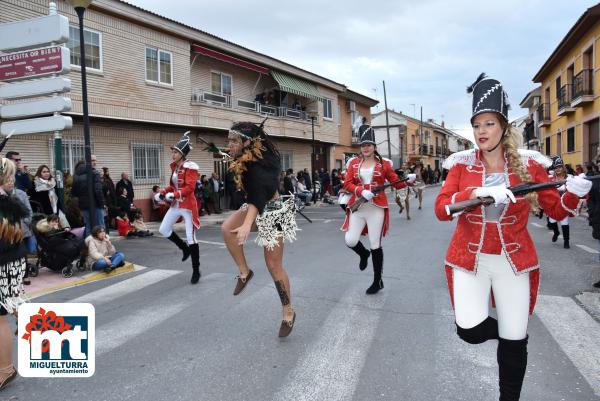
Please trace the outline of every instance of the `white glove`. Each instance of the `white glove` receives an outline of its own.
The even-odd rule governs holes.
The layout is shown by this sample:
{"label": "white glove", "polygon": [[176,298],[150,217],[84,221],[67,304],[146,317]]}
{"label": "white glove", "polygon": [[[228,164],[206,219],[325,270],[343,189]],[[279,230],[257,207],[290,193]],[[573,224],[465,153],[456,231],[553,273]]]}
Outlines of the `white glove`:
{"label": "white glove", "polygon": [[573,193],[579,197],[583,197],[589,192],[592,187],[592,182],[580,176],[568,176],[566,182],[566,187],[567,191]]}
{"label": "white glove", "polygon": [[494,204],[496,205],[509,203],[509,198],[514,204],[516,201],[515,197],[511,190],[504,185],[495,185],[497,186],[484,187],[480,187],[476,188],[475,193],[476,197],[490,197],[494,198]]}
{"label": "white glove", "polygon": [[361,194],[362,197],[369,201],[375,196],[370,190],[363,190]]}
{"label": "white glove", "polygon": [[174,193],[170,192],[165,195],[165,200],[168,202],[172,202],[174,199]]}
{"label": "white glove", "polygon": [[416,181],[416,174],[408,174],[407,176],[408,180],[406,180],[410,183],[411,183]]}
{"label": "white glove", "polygon": [[158,192],[154,195],[154,199],[156,202],[160,202],[163,201],[163,197],[162,199],[161,196],[160,192]]}

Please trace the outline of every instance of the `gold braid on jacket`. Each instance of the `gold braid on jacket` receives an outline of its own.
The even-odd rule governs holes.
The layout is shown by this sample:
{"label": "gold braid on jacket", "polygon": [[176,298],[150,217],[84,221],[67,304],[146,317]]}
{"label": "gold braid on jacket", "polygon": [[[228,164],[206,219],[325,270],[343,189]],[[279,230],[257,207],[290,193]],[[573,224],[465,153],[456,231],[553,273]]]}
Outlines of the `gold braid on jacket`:
{"label": "gold braid on jacket", "polygon": [[260,137],[252,138],[251,144],[243,148],[242,153],[239,157],[237,157],[230,163],[229,170],[235,174],[234,181],[236,184],[237,189],[245,190],[242,181],[242,176],[247,170],[247,163],[256,161],[263,158],[262,152],[267,149],[262,146],[262,141]]}

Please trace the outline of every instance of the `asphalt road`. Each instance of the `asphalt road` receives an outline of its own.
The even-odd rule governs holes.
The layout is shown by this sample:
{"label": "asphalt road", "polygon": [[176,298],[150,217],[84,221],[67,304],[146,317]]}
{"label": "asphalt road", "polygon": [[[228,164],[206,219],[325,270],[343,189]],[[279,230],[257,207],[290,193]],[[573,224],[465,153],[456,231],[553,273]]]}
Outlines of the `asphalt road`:
{"label": "asphalt road", "polygon": [[[0,394],[1,400],[251,400],[255,401],[306,400],[498,400],[495,341],[473,347],[457,339],[443,268],[444,254],[455,223],[437,222],[431,208],[438,188],[427,189],[423,210],[417,210],[413,201],[410,221],[398,215],[396,205],[391,205],[392,225],[390,234],[384,240],[384,290],[373,297],[364,294],[372,279],[371,267],[364,272],[359,271],[357,256],[345,247],[340,226],[344,215],[338,205],[306,209],[314,224],[298,219],[301,229],[297,242],[286,246],[285,263],[291,278],[293,304],[298,314],[293,334],[284,340],[277,337],[281,316],[278,296],[262,260],[262,250],[253,244],[247,247],[248,260],[257,275],[243,294],[232,297],[237,271],[222,243],[218,225],[200,229],[202,277],[198,286],[189,285],[190,266],[180,261],[179,251],[164,238],[135,239],[118,242],[118,248],[134,263],[147,267],[139,272],[64,290],[35,300],[47,302],[91,301],[96,307],[97,356],[95,376],[87,379],[53,379],[19,378]],[[593,318],[593,304],[575,296],[583,292],[592,301],[600,296],[590,284],[600,279],[597,245],[583,219],[572,220],[572,250],[563,250],[561,240],[553,245],[544,220],[531,219],[530,229],[537,244],[543,268],[539,306],[530,323],[529,362],[521,400],[569,401],[600,400],[600,323]]]}

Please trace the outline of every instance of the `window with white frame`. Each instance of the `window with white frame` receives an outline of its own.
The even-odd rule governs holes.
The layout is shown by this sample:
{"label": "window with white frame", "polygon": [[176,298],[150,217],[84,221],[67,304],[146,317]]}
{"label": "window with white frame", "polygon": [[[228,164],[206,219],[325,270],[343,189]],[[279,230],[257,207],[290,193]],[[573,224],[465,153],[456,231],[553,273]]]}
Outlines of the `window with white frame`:
{"label": "window with white frame", "polygon": [[224,73],[212,71],[211,74],[211,91],[216,94],[227,95],[232,95],[232,76]]}
{"label": "window with white frame", "polygon": [[172,85],[172,53],[152,47],[146,47],[145,57],[146,61],[146,80],[150,82],[168,85]]}
{"label": "window with white frame", "polygon": [[293,170],[293,152],[286,151],[282,151],[280,152],[281,160],[281,165],[282,171],[287,171],[285,170],[292,168]]}
{"label": "window with white frame", "polygon": [[161,179],[161,153],[162,145],[156,144],[146,144],[134,143],[132,146],[133,172],[133,177],[136,182],[155,182]]}
{"label": "window with white frame", "polygon": [[[85,149],[83,140],[75,139],[62,139],[62,159],[63,171],[68,172],[73,176],[74,173],[75,166],[79,160],[84,160],[85,156]],[[53,151],[52,152],[53,165],[56,166],[55,155]],[[50,149],[54,149],[53,146],[53,140],[51,140],[51,144]]]}
{"label": "window with white frame", "polygon": [[332,119],[333,117],[332,99],[324,99],[323,104],[323,117],[328,119]]}
{"label": "window with white frame", "polygon": [[[101,71],[102,69],[102,56],[101,33],[84,28],[85,53],[86,61],[86,68]],[[71,65],[81,66],[80,47],[80,35],[79,28],[75,26],[69,26],[69,39],[67,46],[70,51],[70,61]]]}

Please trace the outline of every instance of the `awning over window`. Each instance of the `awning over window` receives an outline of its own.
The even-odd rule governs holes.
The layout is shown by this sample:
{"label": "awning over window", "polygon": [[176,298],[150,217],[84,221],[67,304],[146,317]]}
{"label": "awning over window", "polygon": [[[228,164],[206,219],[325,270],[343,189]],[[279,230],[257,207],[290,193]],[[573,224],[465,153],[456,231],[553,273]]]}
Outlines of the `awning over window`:
{"label": "awning over window", "polygon": [[278,71],[271,71],[271,75],[275,80],[279,86],[280,90],[315,100],[323,101],[323,97],[319,93],[315,85],[311,83]]}
{"label": "awning over window", "polygon": [[192,44],[191,49],[194,53],[196,53],[231,64],[247,69],[266,75],[269,74],[269,69],[235,57],[201,46],[200,45]]}

